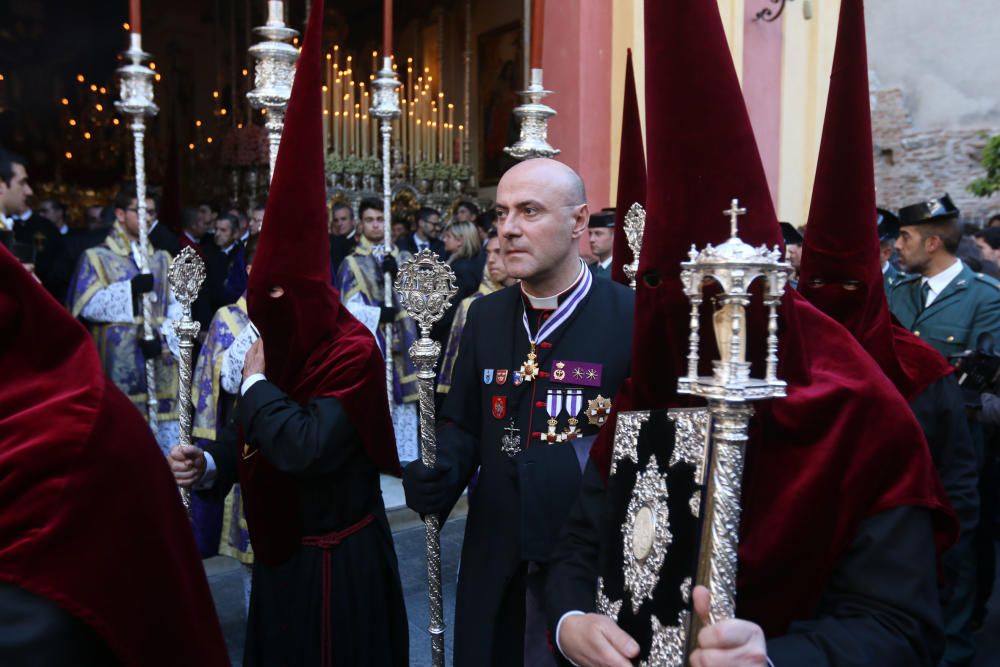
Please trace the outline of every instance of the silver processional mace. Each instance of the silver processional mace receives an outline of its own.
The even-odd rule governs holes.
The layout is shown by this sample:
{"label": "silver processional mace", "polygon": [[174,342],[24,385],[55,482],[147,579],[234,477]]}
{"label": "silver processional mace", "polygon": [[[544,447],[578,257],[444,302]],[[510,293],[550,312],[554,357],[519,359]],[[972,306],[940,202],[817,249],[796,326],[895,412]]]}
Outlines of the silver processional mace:
{"label": "silver processional mace", "polygon": [[548,143],[548,120],[557,114],[555,110],[541,101],[553,91],[546,90],[543,84],[543,69],[534,67],[530,72],[530,85],[520,94],[526,98],[525,102],[513,110],[514,115],[520,120],[520,132],[518,140],[511,146],[504,148],[504,152],[519,161],[533,158],[553,158],[561,152]]}
{"label": "silver processional mace", "polygon": [[[200,329],[200,323],[192,319],[191,312],[192,305],[198,294],[206,276],[206,271],[204,263],[193,248],[186,246],[173,261],[169,273],[169,281],[173,292],[182,309],[182,317],[173,324],[179,339],[180,350],[178,399],[179,445],[192,445],[192,400],[193,350],[194,340]],[[183,504],[190,515],[191,509],[190,490],[182,487],[181,493]]]}
{"label": "silver processional mace", "polygon": [[[411,347],[409,353],[417,368],[420,410],[421,462],[430,469],[436,465],[436,444],[434,391],[435,369],[441,350],[440,344],[429,337],[430,327],[439,320],[450,305],[450,300],[457,292],[454,272],[450,266],[440,261],[432,251],[425,249],[402,265],[395,284],[402,305],[419,325],[421,336]],[[430,513],[425,519],[429,607],[432,660],[433,667],[444,667],[444,626],[441,577],[440,531],[439,516]]]}
{"label": "silver processional mace", "polygon": [[[131,33],[130,48],[124,53],[126,60],[132,61],[119,69],[120,85],[120,100],[115,102],[116,109],[129,117],[134,146],[135,173],[139,235],[139,253],[132,253],[141,274],[150,274],[145,164],[144,148],[145,118],[157,114],[158,108],[154,102],[153,83],[155,72],[144,64],[152,56],[141,49],[141,34]],[[158,406],[155,359],[148,359],[144,362],[147,391],[147,417],[151,430],[156,434],[158,425]],[[153,326],[153,293],[148,292],[142,295],[142,335],[145,340],[154,340],[158,335]]]}
{"label": "silver processional mace", "polygon": [[[384,228],[383,239],[383,256],[390,256],[392,247],[391,232],[392,221],[391,210],[391,147],[392,121],[401,115],[397,90],[400,84],[393,70],[391,57],[385,56],[383,63],[383,68],[378,74],[378,78],[373,82],[374,96],[374,104],[368,112],[373,116],[380,119],[380,131],[382,139],[382,183]],[[393,401],[393,364],[391,350],[392,343],[393,323],[389,322],[384,325],[386,375],[389,402]],[[383,286],[384,302],[387,307],[392,307],[392,278],[386,271],[383,275]]]}
{"label": "silver processional mace", "polygon": [[254,32],[267,39],[250,47],[247,52],[256,60],[254,71],[254,88],[246,93],[252,108],[266,110],[265,128],[268,134],[269,150],[269,180],[273,175],[284,122],[284,118],[294,78],[298,49],[286,42],[299,35],[298,31],[284,24],[284,3],[279,0],[268,0],[268,19],[265,25],[254,28]]}

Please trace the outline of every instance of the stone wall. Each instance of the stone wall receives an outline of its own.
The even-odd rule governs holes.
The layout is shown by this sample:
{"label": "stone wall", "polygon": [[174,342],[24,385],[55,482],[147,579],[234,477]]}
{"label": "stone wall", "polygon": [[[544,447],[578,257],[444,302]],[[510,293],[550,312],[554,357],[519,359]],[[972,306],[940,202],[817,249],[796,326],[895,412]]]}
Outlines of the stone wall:
{"label": "stone wall", "polygon": [[973,127],[921,129],[915,128],[907,109],[904,90],[897,87],[881,89],[875,87],[872,92],[872,122],[878,206],[895,209],[947,192],[961,211],[963,221],[981,224],[990,216],[1000,212],[1000,196],[995,195],[987,199],[979,198],[968,192],[967,185],[974,179],[984,175],[980,162],[981,153],[990,135],[1000,133],[1000,128],[987,126]]}

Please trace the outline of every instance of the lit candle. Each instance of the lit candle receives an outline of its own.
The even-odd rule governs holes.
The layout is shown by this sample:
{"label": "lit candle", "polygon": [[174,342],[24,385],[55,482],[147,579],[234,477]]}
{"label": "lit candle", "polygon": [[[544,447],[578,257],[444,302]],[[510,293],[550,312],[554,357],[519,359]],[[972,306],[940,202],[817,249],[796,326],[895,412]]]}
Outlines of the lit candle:
{"label": "lit candle", "polygon": [[129,13],[130,45],[133,50],[141,51],[141,0],[129,0]]}
{"label": "lit candle", "polygon": [[530,59],[530,69],[542,69],[542,53],[544,26],[544,0],[532,0]]}
{"label": "lit candle", "polygon": [[383,25],[383,54],[388,57],[392,52],[392,37],[393,7],[392,0],[384,0]]}

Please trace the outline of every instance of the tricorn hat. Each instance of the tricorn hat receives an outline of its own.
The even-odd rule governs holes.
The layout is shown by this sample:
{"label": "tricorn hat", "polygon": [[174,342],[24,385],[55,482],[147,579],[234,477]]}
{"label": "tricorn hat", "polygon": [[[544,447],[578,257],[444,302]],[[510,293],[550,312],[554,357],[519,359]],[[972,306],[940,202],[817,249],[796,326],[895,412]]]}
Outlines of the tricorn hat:
{"label": "tricorn hat", "polygon": [[960,212],[951,200],[949,195],[946,193],[940,197],[900,208],[898,212],[900,226],[914,225],[931,222],[945,222],[957,218]]}
{"label": "tricorn hat", "polygon": [[801,233],[789,222],[779,222],[783,240],[786,245],[802,244],[804,239]]}
{"label": "tricorn hat", "polygon": [[613,208],[609,210],[603,210],[590,215],[588,226],[590,228],[615,228],[615,213]]}
{"label": "tricorn hat", "polygon": [[899,235],[900,224],[899,219],[895,214],[888,210],[883,208],[876,208],[877,216],[877,230],[881,242],[885,242],[897,238]]}

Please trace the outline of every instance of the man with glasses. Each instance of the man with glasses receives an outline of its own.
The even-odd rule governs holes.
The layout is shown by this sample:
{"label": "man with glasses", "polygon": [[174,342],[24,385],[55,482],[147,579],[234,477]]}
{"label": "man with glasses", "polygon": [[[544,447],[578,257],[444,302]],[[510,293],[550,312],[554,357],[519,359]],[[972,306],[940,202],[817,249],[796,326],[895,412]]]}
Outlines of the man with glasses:
{"label": "man with glasses", "polygon": [[448,259],[443,242],[439,239],[442,229],[440,213],[436,210],[428,207],[422,207],[416,213],[416,230],[409,236],[400,241],[400,246],[413,254],[416,254],[427,248],[435,253],[440,260]]}
{"label": "man with glasses", "polygon": [[[176,403],[178,380],[175,356],[179,356],[179,346],[172,322],[180,317],[180,308],[169,288],[167,276],[171,259],[167,252],[149,247],[147,258],[151,273],[141,274],[136,260],[140,257],[138,211],[136,194],[133,184],[121,188],[114,200],[116,222],[104,242],[84,252],[70,287],[68,304],[73,315],[82,319],[94,337],[106,373],[142,413],[146,414],[146,383],[145,360],[156,360],[156,393],[159,403],[157,439],[165,454],[178,442],[178,430]],[[153,320],[156,337],[148,341],[143,338],[141,322],[143,294],[153,292]]]}

